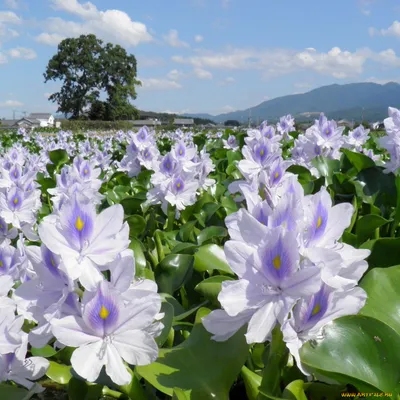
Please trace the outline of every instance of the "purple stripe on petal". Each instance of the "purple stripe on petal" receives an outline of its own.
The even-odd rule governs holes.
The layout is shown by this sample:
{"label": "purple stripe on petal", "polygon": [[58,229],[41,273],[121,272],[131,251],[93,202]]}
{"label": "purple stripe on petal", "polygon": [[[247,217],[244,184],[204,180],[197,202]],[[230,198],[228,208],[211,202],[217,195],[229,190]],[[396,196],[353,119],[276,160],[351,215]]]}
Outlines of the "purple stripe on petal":
{"label": "purple stripe on petal", "polygon": [[116,328],[119,315],[119,311],[117,305],[117,301],[104,284],[100,286],[96,294],[87,304],[84,310],[83,317],[86,323],[98,334],[104,336],[110,334]]}
{"label": "purple stripe on petal", "polygon": [[[275,286],[279,287],[282,282],[293,274],[297,269],[297,261],[296,257],[297,251],[296,240],[291,232],[286,232],[286,234],[279,233],[279,237],[274,243],[267,243],[266,247],[263,249],[262,260],[262,268],[265,275],[271,282]],[[280,229],[276,230],[279,232]]]}
{"label": "purple stripe on petal", "polygon": [[61,221],[65,232],[70,241],[81,250],[87,246],[93,232],[95,212],[90,206],[84,206],[75,201],[73,206],[65,210],[65,214],[62,214]]}
{"label": "purple stripe on petal", "polygon": [[321,201],[319,201],[316,210],[313,221],[313,227],[312,225],[313,234],[311,238],[311,240],[316,240],[320,238],[321,238],[325,231],[327,225],[328,215],[328,211]]}
{"label": "purple stripe on petal", "polygon": [[324,284],[319,291],[308,299],[303,299],[300,304],[296,305],[294,312],[297,322],[299,332],[310,329],[323,317],[327,310],[329,302],[329,297],[331,290]]}
{"label": "purple stripe on petal", "polygon": [[59,268],[60,262],[60,257],[49,250],[46,246],[42,245],[41,250],[42,257],[44,266],[48,269],[51,274],[57,277],[61,276],[60,275],[58,268]]}

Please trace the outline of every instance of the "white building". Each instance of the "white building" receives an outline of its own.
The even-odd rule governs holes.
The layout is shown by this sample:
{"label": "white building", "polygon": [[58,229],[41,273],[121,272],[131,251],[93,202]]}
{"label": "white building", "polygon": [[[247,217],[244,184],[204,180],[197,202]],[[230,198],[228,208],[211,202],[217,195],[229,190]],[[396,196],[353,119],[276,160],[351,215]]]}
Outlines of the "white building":
{"label": "white building", "polygon": [[37,124],[38,122],[39,127],[53,127],[54,125],[55,120],[53,115],[49,113],[32,113],[26,118],[29,120],[33,121]]}

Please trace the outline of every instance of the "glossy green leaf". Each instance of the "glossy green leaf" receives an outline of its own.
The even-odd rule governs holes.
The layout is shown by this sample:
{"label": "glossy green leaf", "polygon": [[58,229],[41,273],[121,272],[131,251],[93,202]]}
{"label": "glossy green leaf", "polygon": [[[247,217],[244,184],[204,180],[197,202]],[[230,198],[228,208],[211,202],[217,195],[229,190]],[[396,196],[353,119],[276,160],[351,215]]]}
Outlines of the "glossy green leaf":
{"label": "glossy green leaf", "polygon": [[57,354],[57,351],[52,347],[48,345],[47,345],[42,348],[37,348],[33,347],[31,348],[31,352],[33,356],[37,356],[47,358],[51,357],[56,354]]}
{"label": "glossy green leaf", "polygon": [[248,400],[257,400],[257,398],[259,394],[259,386],[261,385],[262,377],[249,369],[245,366],[243,366],[241,370],[241,375],[243,379],[245,386],[246,394],[248,398]]}
{"label": "glossy green leaf", "polygon": [[361,392],[395,392],[400,380],[400,370],[398,366],[400,362],[400,353],[394,350],[400,347],[400,336],[391,328],[382,322],[373,318],[362,316],[341,317],[325,327],[323,334],[324,339],[316,343],[307,343],[301,348],[300,353],[302,363],[306,368],[319,373],[340,383],[353,385]]}
{"label": "glossy green leaf", "polygon": [[370,269],[378,267],[379,268],[383,268],[398,265],[400,265],[400,238],[380,238],[382,239],[370,240],[364,243],[361,247],[362,248],[371,250],[371,254],[367,259]]}
{"label": "glossy green leaf", "polygon": [[141,235],[142,235],[146,228],[146,222],[144,218],[142,216],[138,215],[132,215],[127,218],[126,221],[128,223],[130,231],[129,230],[130,237],[137,237]]}
{"label": "glossy green leaf", "polygon": [[211,335],[202,327],[201,318],[206,316],[210,310],[203,308],[197,312],[195,325],[188,339],[178,346],[171,349],[161,349],[157,361],[147,366],[137,367],[138,373],[157,389],[172,397],[174,388],[182,389],[191,400],[227,399],[230,388],[239,374],[248,354],[248,346],[245,340],[243,328],[230,339],[224,342],[218,342],[211,340]]}
{"label": "glossy green leaf", "polygon": [[283,398],[293,400],[308,400],[308,399],[305,393],[305,389],[304,386],[305,382],[302,380],[295,380],[290,383],[290,384],[286,386],[282,394]]}
{"label": "glossy green leaf", "polygon": [[195,286],[195,290],[207,299],[213,302],[217,301],[217,297],[222,287],[222,282],[228,280],[233,280],[233,278],[228,276],[217,275],[204,280]]}
{"label": "glossy green leaf", "polygon": [[29,394],[28,390],[16,386],[12,386],[11,384],[0,383],[0,399],[9,400],[27,400],[34,395],[27,397],[25,397]]}
{"label": "glossy green leaf", "polygon": [[319,156],[311,160],[311,164],[318,170],[322,177],[324,177],[327,184],[332,184],[332,179],[333,173],[339,171],[340,169],[340,161],[338,160],[334,160]]}
{"label": "glossy green leaf", "polygon": [[143,200],[138,198],[134,196],[134,197],[125,198],[119,203],[123,206],[125,215],[130,216],[135,214],[140,211],[142,211],[140,207],[143,202]]}
{"label": "glossy green leaf", "polygon": [[211,226],[202,230],[198,236],[197,237],[197,241],[199,245],[201,245],[205,242],[216,237],[226,237],[228,233],[226,228],[218,226]]}
{"label": "glossy green leaf", "polygon": [[68,383],[72,377],[71,372],[71,367],[66,365],[55,363],[57,362],[51,361],[50,360],[50,364],[49,368],[46,373],[47,376],[54,381],[60,384],[68,384]]}
{"label": "glossy green leaf", "polygon": [[73,377],[69,380],[67,390],[69,400],[80,400],[84,399],[86,400],[86,398],[88,391],[88,385],[82,380]]}
{"label": "glossy green leaf", "polygon": [[172,305],[166,301],[164,301],[161,308],[160,312],[165,314],[161,322],[162,322],[164,326],[162,331],[160,335],[155,339],[157,343],[161,348],[165,342],[168,338],[169,332],[172,326],[174,315],[174,309]]}
{"label": "glossy green leaf", "polygon": [[161,292],[172,294],[182,286],[191,276],[193,269],[194,256],[183,254],[170,254],[165,257],[157,267],[155,274],[156,281]]}
{"label": "glossy green leaf", "polygon": [[140,241],[136,239],[132,239],[130,244],[129,247],[134,253],[135,262],[136,276],[139,277],[143,276],[143,272],[146,268],[146,260],[141,243]]}
{"label": "glossy green leaf", "polygon": [[217,245],[213,244],[208,244],[200,247],[194,256],[194,269],[200,272],[211,271],[216,269],[222,272],[224,272],[234,275],[228,264],[225,256],[223,248]]}
{"label": "glossy green leaf", "polygon": [[49,154],[49,158],[56,168],[61,166],[69,161],[69,157],[67,152],[65,150],[61,149],[56,149],[58,150],[50,151]]}
{"label": "glossy green leaf", "polygon": [[342,151],[350,162],[355,168],[359,173],[360,171],[368,168],[375,167],[375,162],[369,157],[361,153],[359,153],[353,152],[347,149],[343,149]]}
{"label": "glossy green leaf", "polygon": [[366,276],[361,280],[360,286],[366,291],[368,296],[366,304],[360,312],[360,314],[374,318],[383,322],[391,327],[400,335],[400,266],[393,266],[395,267],[380,269],[382,268],[376,268],[368,272]]}
{"label": "glossy green leaf", "polygon": [[375,229],[379,228],[387,224],[389,221],[382,217],[378,215],[369,214],[362,217],[356,222],[356,233],[359,243],[362,243],[369,238],[373,236]]}
{"label": "glossy green leaf", "polygon": [[172,400],[190,400],[190,397],[187,396],[184,390],[183,390],[179,388],[174,388],[173,393]]}

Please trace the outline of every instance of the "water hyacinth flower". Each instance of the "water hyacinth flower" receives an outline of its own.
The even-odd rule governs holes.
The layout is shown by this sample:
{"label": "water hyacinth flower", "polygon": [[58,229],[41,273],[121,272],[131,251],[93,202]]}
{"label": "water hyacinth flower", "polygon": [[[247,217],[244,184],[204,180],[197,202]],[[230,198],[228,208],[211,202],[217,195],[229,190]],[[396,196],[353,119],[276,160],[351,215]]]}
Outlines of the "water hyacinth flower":
{"label": "water hyacinth flower", "polygon": [[295,359],[300,370],[306,375],[310,375],[302,365],[300,358],[299,351],[303,344],[308,341],[319,337],[324,326],[335,319],[344,316],[358,313],[365,304],[367,296],[365,291],[359,287],[351,289],[347,291],[337,291],[324,284],[323,284],[318,292],[307,298],[302,299],[296,304],[291,313],[290,317],[286,319],[282,325],[283,338],[292,355]]}
{"label": "water hyacinth flower", "polygon": [[50,365],[49,361],[42,357],[33,357],[25,358],[26,356],[28,344],[28,335],[22,332],[22,342],[21,344],[14,353],[0,354],[0,381],[12,381],[28,389],[33,393],[40,393],[44,391],[44,389],[41,385],[33,383],[32,381],[36,380],[45,375]]}
{"label": "water hyacinth flower", "polygon": [[365,128],[361,125],[354,130],[348,132],[348,136],[343,138],[345,139],[344,147],[358,151],[362,151],[362,146],[365,144],[369,137],[369,134],[370,130]]}
{"label": "water hyacinth flower", "polygon": [[81,284],[88,290],[95,288],[103,278],[99,268],[115,259],[116,255],[128,247],[129,243],[129,226],[123,222],[124,211],[121,205],[115,205],[108,208],[97,215],[93,204],[79,203],[77,198],[63,206],[58,216],[52,215],[45,217],[38,228],[39,236],[48,249],[60,256],[63,261],[62,267],[71,280],[79,279]]}
{"label": "water hyacinth flower", "polygon": [[277,127],[278,132],[282,135],[284,140],[290,140],[291,138],[289,134],[289,132],[291,132],[295,131],[295,126],[294,128],[295,123],[294,119],[290,114],[280,118],[280,121],[278,122]]}
{"label": "water hyacinth flower", "polygon": [[222,139],[224,146],[225,149],[227,149],[235,151],[239,150],[239,146],[237,142],[236,137],[232,135],[230,135],[227,140],[223,139]]}
{"label": "water hyacinth flower", "polygon": [[112,288],[108,282],[102,281],[95,292],[85,292],[83,300],[81,316],[70,316],[59,319],[53,319],[51,323],[53,332],[58,341],[64,345],[77,348],[73,353],[71,359],[72,366],[77,373],[90,382],[94,382],[98,377],[104,365],[107,374],[118,385],[128,384],[131,380],[131,375],[126,368],[123,361],[133,365],[146,365],[155,361],[158,355],[158,348],[153,336],[147,329],[153,324],[155,317],[159,312],[161,307],[161,298],[156,301],[143,301],[139,298],[132,299],[128,304],[124,303],[119,292]]}
{"label": "water hyacinth flower", "polygon": [[[314,294],[320,287],[320,273],[319,268],[312,266],[302,269],[295,236],[290,230],[285,232],[280,228],[268,229],[262,237],[257,235],[257,224],[254,228],[249,226],[246,236],[247,243],[252,243],[254,248],[248,246],[244,247],[241,241],[228,241],[225,245],[225,254],[232,269],[239,277],[238,281],[223,282],[221,291],[218,298],[225,312],[230,316],[234,317],[250,310],[255,311],[249,320],[246,338],[248,343],[261,343],[266,341],[275,325],[282,322],[296,302],[300,298]],[[212,312],[202,320],[207,330],[211,329],[212,334],[215,316]]]}

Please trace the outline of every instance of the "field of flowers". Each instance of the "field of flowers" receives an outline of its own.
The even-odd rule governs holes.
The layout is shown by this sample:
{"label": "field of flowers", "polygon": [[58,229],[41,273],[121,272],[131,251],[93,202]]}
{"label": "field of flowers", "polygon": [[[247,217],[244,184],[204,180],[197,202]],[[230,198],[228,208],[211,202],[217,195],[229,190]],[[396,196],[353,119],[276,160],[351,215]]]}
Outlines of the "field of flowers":
{"label": "field of flowers", "polygon": [[295,132],[293,117],[285,115],[275,127],[265,122],[257,129],[216,132],[153,132],[145,127],[136,132],[109,134],[59,132],[54,136],[21,130],[1,135],[0,186],[0,400],[53,399],[90,400],[118,398],[137,400],[168,399],[333,400],[345,397],[379,397],[400,400],[400,178],[395,174],[400,166],[400,111],[390,107],[384,132],[371,132],[361,126],[349,131],[322,115],[307,132]]}

